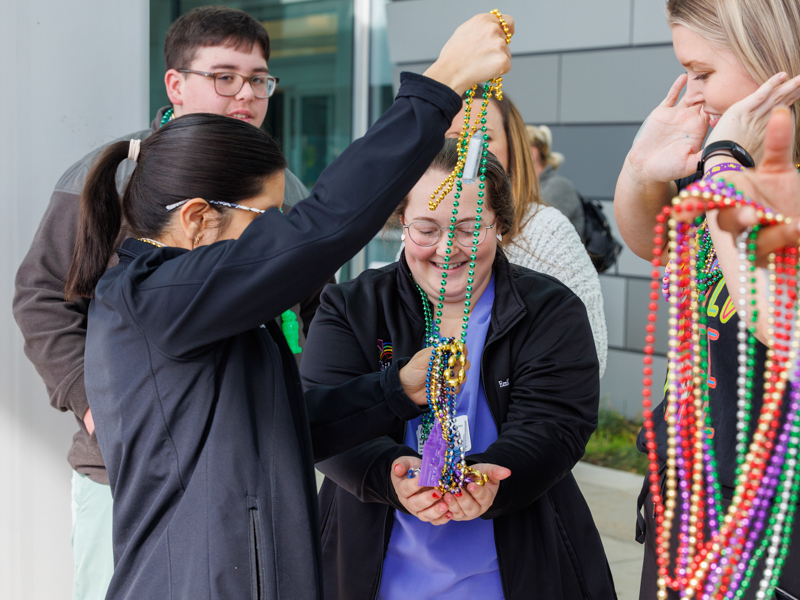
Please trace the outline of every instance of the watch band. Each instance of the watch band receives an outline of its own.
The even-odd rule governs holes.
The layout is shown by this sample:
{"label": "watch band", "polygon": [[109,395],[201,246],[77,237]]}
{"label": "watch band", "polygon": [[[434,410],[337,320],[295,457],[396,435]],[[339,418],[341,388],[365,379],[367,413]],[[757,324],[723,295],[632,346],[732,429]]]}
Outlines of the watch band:
{"label": "watch band", "polygon": [[755,164],[752,158],[744,148],[735,142],[730,140],[722,140],[708,145],[704,148],[701,159],[698,163],[698,172],[703,174],[706,160],[715,155],[724,154],[731,156],[743,166],[749,168],[753,168]]}

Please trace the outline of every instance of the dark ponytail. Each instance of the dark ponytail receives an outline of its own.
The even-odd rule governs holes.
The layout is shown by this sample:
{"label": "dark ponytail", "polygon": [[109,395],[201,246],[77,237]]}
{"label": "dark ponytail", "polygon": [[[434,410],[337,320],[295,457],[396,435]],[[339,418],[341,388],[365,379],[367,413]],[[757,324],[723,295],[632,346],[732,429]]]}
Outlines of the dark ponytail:
{"label": "dark ponytail", "polygon": [[121,229],[122,209],[116,183],[116,173],[120,164],[128,155],[129,141],[120,141],[112,144],[105,150],[89,175],[83,189],[80,202],[80,218],[72,262],[68,274],[65,294],[68,301],[81,297],[92,297],[96,283],[105,271],[109,260],[114,250],[114,243]]}
{"label": "dark ponytail", "polygon": [[[191,198],[199,198],[236,203],[253,198],[263,193],[266,179],[286,168],[285,159],[275,141],[266,133],[251,125],[229,117],[209,114],[191,114],[172,121],[142,142],[137,164],[120,200],[115,183],[117,167],[128,155],[129,141],[117,142],[108,147],[90,173],[81,198],[81,214],[77,241],[67,281],[66,298],[93,297],[95,287],[106,268],[124,217],[126,226],[135,237],[159,238],[177,213],[167,212],[166,206]],[[223,220],[232,209],[212,204]]]}

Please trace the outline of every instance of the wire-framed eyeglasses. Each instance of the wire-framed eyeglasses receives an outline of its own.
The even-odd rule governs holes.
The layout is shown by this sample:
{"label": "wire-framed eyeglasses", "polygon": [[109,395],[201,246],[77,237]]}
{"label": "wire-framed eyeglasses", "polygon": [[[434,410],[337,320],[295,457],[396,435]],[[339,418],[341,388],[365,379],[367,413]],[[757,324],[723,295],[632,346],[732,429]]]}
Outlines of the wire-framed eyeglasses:
{"label": "wire-framed eyeglasses", "polygon": [[416,221],[402,226],[408,233],[409,238],[416,244],[423,247],[429,247],[435,245],[439,240],[443,231],[453,228],[455,240],[464,247],[471,247],[475,242],[475,232],[478,231],[477,244],[482,243],[486,238],[488,230],[495,227],[495,223],[484,225],[474,220],[470,220],[446,227],[441,227],[430,221]]}
{"label": "wire-framed eyeglasses", "polygon": [[249,83],[256,98],[264,99],[270,97],[274,94],[279,78],[264,74],[249,76],[231,72],[217,73],[203,72],[190,69],[178,69],[178,72],[195,74],[214,79],[214,86],[216,93],[221,96],[230,97],[237,95],[241,90],[245,82]]}
{"label": "wire-framed eyeglasses", "polygon": [[[245,210],[253,213],[262,214],[266,212],[265,210],[222,201],[206,200],[210,204],[224,206],[230,208]],[[188,199],[166,206],[165,209],[169,212],[189,202],[192,199]]]}

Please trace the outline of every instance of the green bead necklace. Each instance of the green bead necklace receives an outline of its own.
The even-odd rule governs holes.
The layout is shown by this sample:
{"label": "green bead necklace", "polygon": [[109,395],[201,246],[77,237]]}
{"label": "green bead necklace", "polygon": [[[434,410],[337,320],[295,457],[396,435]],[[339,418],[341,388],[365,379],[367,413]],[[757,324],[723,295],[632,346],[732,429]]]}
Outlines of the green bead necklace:
{"label": "green bead necklace", "polygon": [[160,123],[160,127],[162,127],[167,123],[173,119],[175,118],[174,112],[173,108],[169,108],[164,114]]}
{"label": "green bead necklace", "polygon": [[[458,157],[456,166],[430,197],[429,208],[434,211],[443,199],[455,188],[453,207],[449,221],[443,270],[435,312],[431,308],[428,297],[418,285],[426,321],[425,346],[434,348],[429,363],[426,384],[426,393],[430,411],[423,419],[423,431],[419,440],[424,442],[428,439],[434,423],[438,420],[446,450],[437,488],[443,493],[448,491],[460,497],[464,485],[472,482],[483,485],[489,481],[486,475],[466,465],[463,444],[455,422],[456,397],[465,381],[468,368],[466,340],[471,309],[477,249],[481,232],[489,138],[486,125],[486,114],[492,94],[502,101],[502,77],[498,76],[483,85],[481,109],[474,123],[470,124],[472,107],[478,85],[466,92],[464,123],[457,143]],[[479,187],[474,229],[468,267],[468,274],[460,336],[444,339],[440,336],[440,327],[444,308],[447,279],[455,233],[460,198],[463,191],[464,173],[467,161],[470,143],[473,139],[480,144],[477,178]],[[510,43],[511,35],[501,13],[495,9],[490,12],[498,18],[506,36],[506,43]],[[423,472],[427,454],[423,451]],[[474,177],[472,168],[469,184]]]}

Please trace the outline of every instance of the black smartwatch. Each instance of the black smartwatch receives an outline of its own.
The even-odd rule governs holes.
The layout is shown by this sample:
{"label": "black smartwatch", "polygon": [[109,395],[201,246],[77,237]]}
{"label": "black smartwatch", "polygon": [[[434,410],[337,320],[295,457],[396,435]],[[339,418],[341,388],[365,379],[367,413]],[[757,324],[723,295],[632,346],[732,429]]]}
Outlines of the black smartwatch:
{"label": "black smartwatch", "polygon": [[752,158],[746,150],[735,142],[728,140],[724,140],[710,144],[704,148],[701,159],[698,163],[697,170],[701,175],[705,173],[705,163],[707,159],[714,155],[723,154],[729,155],[746,168],[753,168],[755,164]]}

